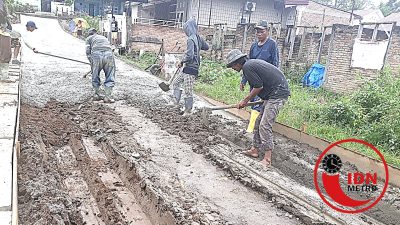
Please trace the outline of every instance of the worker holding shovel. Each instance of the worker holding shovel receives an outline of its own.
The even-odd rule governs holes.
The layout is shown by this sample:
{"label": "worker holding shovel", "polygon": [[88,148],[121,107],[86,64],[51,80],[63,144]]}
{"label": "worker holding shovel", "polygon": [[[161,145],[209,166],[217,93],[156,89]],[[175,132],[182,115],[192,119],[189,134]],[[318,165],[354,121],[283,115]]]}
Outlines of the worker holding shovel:
{"label": "worker holding shovel", "polygon": [[187,115],[191,113],[193,106],[193,89],[195,80],[198,76],[199,72],[200,60],[200,50],[208,50],[209,48],[208,44],[199,36],[197,32],[198,28],[195,20],[192,18],[187,21],[183,26],[183,29],[188,38],[187,41],[187,47],[185,55],[182,61],[178,65],[179,68],[183,67],[182,71],[174,78],[170,86],[173,91],[173,96],[174,102],[177,106],[181,98],[182,91],[181,91],[180,87],[183,83],[183,87],[185,96],[185,107],[183,115]]}
{"label": "worker holding shovel", "polygon": [[278,114],[290,95],[290,93],[287,80],[281,71],[273,65],[262,60],[258,59],[248,59],[246,54],[243,54],[239,49],[234,49],[227,54],[227,67],[235,70],[239,72],[243,70],[243,75],[253,88],[251,92],[243,100],[238,103],[238,108],[242,108],[246,106],[250,100],[257,96],[264,100],[260,113],[256,121],[253,140],[253,145],[251,149],[244,152],[244,154],[251,157],[258,158],[260,154],[265,153],[261,163],[265,166],[271,166],[271,161],[272,151],[274,148],[272,127]]}
{"label": "worker holding shovel", "polygon": [[104,103],[113,103],[116,101],[111,97],[112,93],[112,90],[114,86],[115,66],[114,56],[112,51],[111,46],[107,38],[101,35],[98,35],[96,29],[92,28],[89,31],[89,36],[86,40],[86,54],[88,58],[91,63],[92,71],[92,84],[94,91],[93,101],[99,101],[103,98],[100,94],[100,85],[101,87],[100,78],[100,73],[103,69],[105,73],[104,90],[105,92]]}

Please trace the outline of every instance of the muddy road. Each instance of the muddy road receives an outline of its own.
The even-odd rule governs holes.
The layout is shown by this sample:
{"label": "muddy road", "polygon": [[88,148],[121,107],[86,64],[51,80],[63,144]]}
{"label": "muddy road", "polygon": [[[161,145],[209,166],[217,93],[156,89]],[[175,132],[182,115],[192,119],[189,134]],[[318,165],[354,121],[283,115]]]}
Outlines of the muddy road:
{"label": "muddy road", "polygon": [[[92,94],[90,79],[81,78],[89,68],[85,65],[35,54],[24,47],[22,71],[22,101],[20,137],[22,145],[18,177],[20,224],[192,224],[247,224],[251,225],[276,224],[398,224],[400,220],[400,189],[392,187],[377,208],[367,214],[353,215],[340,214],[326,207],[315,193],[312,181],[312,168],[320,151],[287,139],[278,135],[275,141],[277,150],[274,159],[274,168],[264,169],[256,161],[238,154],[250,144],[249,138],[237,133],[243,126],[242,121],[213,114],[209,127],[203,124],[198,114],[185,118],[176,115],[176,111],[166,106],[167,95],[158,88],[158,79],[117,60],[117,74],[114,95],[117,101],[113,104],[94,103],[89,100]],[[38,50],[85,61],[85,50],[83,41],[74,38],[62,31],[56,20],[23,16],[21,21],[34,20],[40,29],[26,36],[26,40]],[[197,96],[195,108],[207,104]]]}

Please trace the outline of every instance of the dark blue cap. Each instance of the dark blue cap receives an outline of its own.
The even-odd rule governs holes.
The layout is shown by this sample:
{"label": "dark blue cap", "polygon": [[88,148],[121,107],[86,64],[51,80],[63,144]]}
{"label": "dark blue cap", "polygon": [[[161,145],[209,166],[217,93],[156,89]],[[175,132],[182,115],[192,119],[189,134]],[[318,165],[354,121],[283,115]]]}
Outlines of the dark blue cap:
{"label": "dark blue cap", "polygon": [[32,21],[28,21],[26,24],[26,27],[31,27],[35,29],[39,29],[35,26],[37,25]]}

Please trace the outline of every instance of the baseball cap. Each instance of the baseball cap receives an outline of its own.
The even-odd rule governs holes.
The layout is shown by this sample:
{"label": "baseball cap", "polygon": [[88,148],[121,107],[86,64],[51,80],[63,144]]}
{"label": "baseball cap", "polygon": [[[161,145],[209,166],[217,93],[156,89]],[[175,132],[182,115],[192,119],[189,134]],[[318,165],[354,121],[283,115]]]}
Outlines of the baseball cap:
{"label": "baseball cap", "polygon": [[35,29],[39,29],[35,26],[37,25],[32,21],[28,21],[26,24],[26,27],[31,27]]}
{"label": "baseball cap", "polygon": [[266,20],[263,20],[259,21],[259,22],[255,27],[255,29],[267,29],[268,27],[268,22]]}

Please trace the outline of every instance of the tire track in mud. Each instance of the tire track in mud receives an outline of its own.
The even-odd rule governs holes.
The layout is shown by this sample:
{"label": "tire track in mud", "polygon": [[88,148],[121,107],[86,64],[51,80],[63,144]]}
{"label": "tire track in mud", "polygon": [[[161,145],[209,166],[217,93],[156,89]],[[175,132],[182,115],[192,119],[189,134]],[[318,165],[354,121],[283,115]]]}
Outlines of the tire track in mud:
{"label": "tire track in mud", "polygon": [[[377,224],[381,223],[391,225],[396,225],[400,220],[400,189],[397,187],[390,187],[381,202],[374,208],[370,210],[365,214],[361,214],[355,217],[339,213],[324,205],[314,191],[313,174],[314,165],[318,156],[320,151],[304,144],[300,144],[295,141],[290,140],[280,135],[276,135],[275,142],[276,148],[273,159],[273,164],[275,168],[271,168],[272,172],[277,172],[280,176],[276,176],[277,180],[283,178],[290,185],[298,186],[294,191],[300,191],[300,195],[305,195],[311,202],[324,211],[328,211],[332,215],[338,218],[342,218],[343,223],[352,224]],[[141,112],[164,129],[170,133],[181,137],[193,146],[200,152],[204,154],[212,161],[221,161],[220,166],[225,169],[232,166],[227,164],[227,160],[221,160],[221,155],[209,151],[217,145],[226,145],[226,154],[231,155],[237,159],[248,158],[237,154],[251,144],[250,139],[237,132],[242,129],[235,122],[223,119],[219,116],[210,116],[210,126],[206,128],[203,123],[200,114],[194,114],[188,118],[184,118],[177,116],[177,111],[169,108],[161,104],[153,104],[150,106],[144,102],[137,101],[130,103],[136,107],[141,108]],[[249,182],[248,177],[243,181],[240,177],[247,177],[240,173],[240,169],[236,168],[233,173],[246,185],[252,187],[257,186],[255,181]],[[286,202],[286,210],[296,215],[299,211]],[[257,162],[253,160],[247,160],[246,165],[257,168],[259,166]],[[344,170],[356,167],[354,165],[346,163],[344,166]],[[313,218],[309,218],[303,221],[306,223]],[[263,171],[261,168],[262,173],[267,172],[269,176],[269,171]]]}
{"label": "tire track in mud", "polygon": [[[306,224],[325,223],[323,219],[307,211],[307,207],[296,205],[291,199],[263,184],[241,168],[228,160],[216,151],[221,151],[228,155],[241,149],[248,144],[248,140],[234,132],[238,129],[233,122],[225,122],[220,118],[212,117],[213,122],[210,127],[203,127],[199,122],[199,117],[183,118],[161,105],[146,105],[137,101],[133,107],[124,106],[142,115],[134,124],[127,124],[118,112],[102,104],[86,103],[74,106],[52,102],[42,109],[24,106],[21,138],[23,142],[22,154],[26,163],[19,177],[20,185],[21,224],[28,224],[29,214],[23,211],[31,213],[33,218],[43,217],[38,224],[51,221],[51,224],[83,224],[83,221],[92,221],[98,218],[98,223],[117,224],[136,219],[130,214],[133,207],[127,199],[135,198],[144,213],[150,216],[150,221],[162,221],[166,224],[245,224],[247,223],[229,223],[229,218],[207,197],[207,193],[188,191],[183,184],[182,176],[162,171],[158,174],[151,170],[158,168],[169,168],[159,162],[163,152],[152,145],[146,146],[146,140],[139,134],[148,123],[155,123],[149,127],[151,134],[162,136],[147,141],[156,143],[160,140],[170,138],[170,142],[182,140],[191,146],[191,151],[203,154],[210,163],[219,167],[226,172],[225,177],[231,180],[240,182],[264,196],[266,204],[282,210],[275,213],[284,220],[297,217]],[[296,143],[289,141],[289,148],[278,154],[275,164],[286,160],[288,164],[293,163],[307,169],[314,158],[303,149],[298,152],[290,151],[297,147]],[[164,159],[175,161],[169,165],[181,166],[187,170],[189,177],[192,165],[185,167],[185,157],[177,154]],[[58,194],[46,196],[46,191],[39,192],[37,198],[32,197],[33,192],[38,192],[32,184],[37,186],[45,184],[56,190]],[[52,198],[58,195],[62,196],[55,198],[62,203],[57,212],[52,210],[42,211],[38,209],[47,204],[51,208],[61,204]],[[37,171],[32,165],[42,164],[43,158],[49,164],[44,172]],[[257,169],[257,161],[238,157],[239,161]],[[285,171],[273,170],[266,173],[277,178],[286,176]],[[277,137],[277,146],[284,145],[281,137]],[[74,191],[73,187],[82,186],[82,193]],[[365,218],[358,224],[370,224],[369,219]],[[43,174],[41,179],[35,179],[33,174],[39,174]],[[155,124],[165,130],[161,133],[155,128]],[[308,193],[306,184],[301,192]],[[54,179],[56,184],[46,184]],[[166,155],[169,149],[163,149]],[[350,223],[357,220],[345,220]],[[299,179],[307,177],[302,174]],[[298,179],[287,180],[293,182]]]}
{"label": "tire track in mud", "polygon": [[[22,106],[21,135],[22,149],[21,153],[19,181],[19,192],[20,224],[32,224],[36,225],[49,224],[116,224],[120,225],[127,224],[149,225],[153,224],[175,224],[173,218],[151,216],[159,220],[150,221],[135,196],[134,192],[130,189],[131,185],[126,186],[119,175],[111,168],[114,164],[90,138],[82,138],[76,118],[77,114],[69,111],[66,105],[58,105],[54,102],[42,109],[26,106]],[[120,174],[125,176],[126,172]]]}

